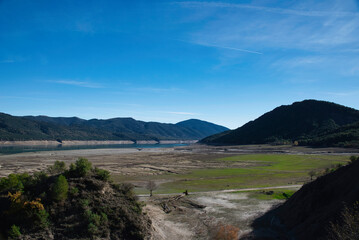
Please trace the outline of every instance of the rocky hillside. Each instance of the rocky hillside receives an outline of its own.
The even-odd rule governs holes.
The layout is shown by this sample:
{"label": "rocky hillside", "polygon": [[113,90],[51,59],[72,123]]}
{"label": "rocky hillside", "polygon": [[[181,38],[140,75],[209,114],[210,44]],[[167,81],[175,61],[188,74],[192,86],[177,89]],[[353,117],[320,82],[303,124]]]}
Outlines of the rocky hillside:
{"label": "rocky hillside", "polygon": [[333,103],[323,101],[311,100],[306,100],[301,102],[296,102],[291,105],[280,106],[241,127],[234,130],[213,135],[201,140],[202,143],[223,145],[246,144],[284,143],[292,143],[296,141],[300,144],[305,145],[336,146],[349,146],[359,143],[359,135],[355,123],[359,122],[359,111],[354,109]]}
{"label": "rocky hillside", "polygon": [[254,229],[253,235],[250,239],[263,239],[264,235],[268,239],[296,239],[300,240],[315,239],[358,239],[359,235],[359,231],[357,227],[359,223],[359,173],[359,159],[346,166],[341,167],[331,173],[320,177],[314,181],[305,185],[298,191],[287,201],[282,205],[256,220],[253,225]]}
{"label": "rocky hillside", "polygon": [[5,178],[0,179],[0,235],[6,236],[10,239],[116,239],[149,239],[151,222],[142,212],[142,206],[138,203],[130,186],[113,184],[109,180],[109,172],[92,167],[86,159],[80,158],[76,163],[71,165],[68,170],[63,162],[57,162],[45,172],[38,172],[33,175],[23,174],[12,174]]}
{"label": "rocky hillside", "polygon": [[105,120],[94,119],[88,120],[80,119],[75,117],[71,118],[55,118],[44,116],[37,116],[17,117],[2,113],[0,113],[0,141],[44,140],[130,140],[134,141],[139,140],[198,140],[202,138],[228,129],[224,127],[207,122],[196,120],[191,120],[174,124],[169,124],[154,122],[146,122],[140,121],[130,118],[116,118]]}

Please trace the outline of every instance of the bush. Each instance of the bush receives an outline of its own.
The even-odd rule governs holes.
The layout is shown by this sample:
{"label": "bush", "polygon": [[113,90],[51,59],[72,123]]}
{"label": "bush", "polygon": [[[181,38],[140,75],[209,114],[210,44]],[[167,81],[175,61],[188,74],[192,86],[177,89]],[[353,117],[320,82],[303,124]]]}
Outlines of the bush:
{"label": "bush", "polygon": [[84,208],[88,207],[90,203],[91,202],[87,199],[81,199],[80,201],[80,205]]}
{"label": "bush", "polygon": [[18,239],[21,235],[20,228],[18,226],[14,225],[13,224],[8,232],[8,235],[9,239]]}
{"label": "bush", "polygon": [[69,193],[73,196],[77,196],[79,192],[79,189],[77,187],[73,187],[69,189]]}
{"label": "bush", "polygon": [[40,210],[34,213],[34,216],[38,225],[42,228],[47,228],[49,224],[49,220],[48,219],[49,215],[47,211],[45,209],[41,209],[43,210]]}
{"label": "bush", "polygon": [[349,208],[345,207],[341,214],[341,218],[335,223],[330,223],[329,235],[329,239],[335,240],[350,239],[359,239],[359,202],[356,202],[353,206],[353,207],[349,209]]}
{"label": "bush", "polygon": [[55,161],[54,165],[53,165],[49,167],[48,167],[47,171],[51,174],[53,175],[65,172],[66,170],[66,166],[64,162],[60,161]]}
{"label": "bush", "polygon": [[66,199],[67,197],[69,186],[66,178],[62,175],[60,175],[55,181],[55,182],[52,188],[52,198],[56,201],[62,201]]}
{"label": "bush", "polygon": [[23,191],[25,185],[31,183],[31,177],[29,174],[25,173],[21,174],[11,174],[7,177],[1,178],[0,183],[0,191],[6,191],[10,192]]}
{"label": "bush", "polygon": [[100,169],[96,167],[95,170],[94,169],[97,178],[105,181],[108,181],[110,177],[110,172],[106,170],[102,169]]}
{"label": "bush", "polygon": [[219,225],[215,234],[213,239],[218,240],[234,240],[238,239],[239,228],[235,227],[231,225]]}
{"label": "bush", "polygon": [[98,231],[98,230],[97,226],[92,223],[89,223],[88,226],[88,233],[91,235],[95,235]]}
{"label": "bush", "polygon": [[20,191],[13,194],[8,193],[8,197],[11,203],[9,210],[5,213],[11,218],[13,218],[14,222],[25,222],[32,223],[33,226],[36,227],[46,228],[48,225],[48,214],[44,208],[43,204],[41,203],[41,199],[37,198],[36,200],[28,201],[24,200],[24,197]]}
{"label": "bush", "polygon": [[359,159],[359,157],[353,156],[351,156],[350,159],[351,163],[353,163]]}
{"label": "bush", "polygon": [[89,159],[84,158],[80,158],[76,161],[75,166],[76,164],[76,170],[80,177],[81,176],[86,176],[90,171],[92,167],[92,163],[87,160]]}
{"label": "bush", "polygon": [[87,175],[91,171],[92,167],[92,163],[88,161],[88,159],[80,157],[75,163],[76,164],[70,164],[69,171],[66,172],[66,174],[72,177],[83,177]]}
{"label": "bush", "polygon": [[33,182],[35,185],[39,183],[43,183],[48,179],[48,175],[43,171],[39,171],[41,172],[35,172],[33,175]]}

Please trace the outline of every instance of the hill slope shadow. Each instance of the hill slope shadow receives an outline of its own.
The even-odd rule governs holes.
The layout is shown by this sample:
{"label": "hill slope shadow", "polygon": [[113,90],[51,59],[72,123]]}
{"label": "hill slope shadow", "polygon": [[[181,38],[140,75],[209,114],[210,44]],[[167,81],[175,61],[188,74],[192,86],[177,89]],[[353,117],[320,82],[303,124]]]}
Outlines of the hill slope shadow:
{"label": "hill slope shadow", "polygon": [[331,222],[341,224],[342,218],[341,214],[346,207],[352,207],[359,199],[359,160],[349,165],[342,167],[335,171],[319,178],[305,185],[283,204],[273,209],[254,221],[252,225],[253,229],[252,233],[242,239],[313,239],[328,239]]}

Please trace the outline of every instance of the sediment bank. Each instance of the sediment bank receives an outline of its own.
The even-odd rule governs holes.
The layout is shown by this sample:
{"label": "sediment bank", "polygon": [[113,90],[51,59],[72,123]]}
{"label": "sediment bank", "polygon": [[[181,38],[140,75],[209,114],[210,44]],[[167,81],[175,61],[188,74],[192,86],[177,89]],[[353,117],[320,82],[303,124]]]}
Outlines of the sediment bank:
{"label": "sediment bank", "polygon": [[199,140],[162,140],[158,141],[152,140],[138,140],[134,141],[128,140],[89,140],[85,141],[79,140],[65,140],[61,141],[49,140],[33,140],[29,141],[0,141],[0,146],[42,146],[51,145],[55,146],[60,145],[66,146],[85,145],[104,145],[127,144],[188,144],[195,143]]}

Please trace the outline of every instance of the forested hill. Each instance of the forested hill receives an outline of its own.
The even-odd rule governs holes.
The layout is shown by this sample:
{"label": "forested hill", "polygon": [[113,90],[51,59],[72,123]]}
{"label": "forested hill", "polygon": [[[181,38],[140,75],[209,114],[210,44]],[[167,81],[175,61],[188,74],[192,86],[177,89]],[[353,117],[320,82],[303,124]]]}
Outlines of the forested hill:
{"label": "forested hill", "polygon": [[213,144],[253,144],[276,143],[292,143],[296,141],[302,145],[329,146],[347,146],[351,147],[359,145],[359,111],[355,109],[329,102],[313,100],[304,100],[304,101],[278,107],[271,111],[266,113],[255,120],[247,123],[241,127],[234,130],[214,135],[201,140],[202,143]]}
{"label": "forested hill", "polygon": [[148,122],[138,121],[132,118],[116,118],[105,120],[94,119],[86,120],[74,117],[70,118],[60,117],[56,118],[44,116],[34,116],[18,117],[9,115],[4,113],[0,113],[0,140],[5,141],[40,140],[197,140],[213,134],[228,130],[227,128],[211,123],[194,119],[174,124],[170,124],[154,122]]}

